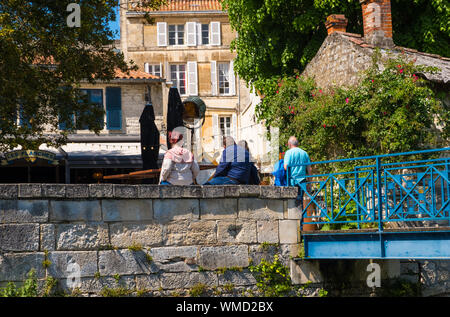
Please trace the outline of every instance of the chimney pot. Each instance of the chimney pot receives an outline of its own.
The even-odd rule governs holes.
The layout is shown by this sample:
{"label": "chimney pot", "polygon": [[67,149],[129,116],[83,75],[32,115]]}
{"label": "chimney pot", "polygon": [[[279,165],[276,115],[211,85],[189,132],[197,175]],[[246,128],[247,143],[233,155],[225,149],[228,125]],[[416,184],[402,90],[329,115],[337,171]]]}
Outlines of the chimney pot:
{"label": "chimney pot", "polygon": [[348,21],[345,16],[346,15],[340,14],[333,14],[329,16],[328,15],[326,22],[325,21],[325,26],[329,35],[337,31],[342,32],[346,32],[346,29]]}

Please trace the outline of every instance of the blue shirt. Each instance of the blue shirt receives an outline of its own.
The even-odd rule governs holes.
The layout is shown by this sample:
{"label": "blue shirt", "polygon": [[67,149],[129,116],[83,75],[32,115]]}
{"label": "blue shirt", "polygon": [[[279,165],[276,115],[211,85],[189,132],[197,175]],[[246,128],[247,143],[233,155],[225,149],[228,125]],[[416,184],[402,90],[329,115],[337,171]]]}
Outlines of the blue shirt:
{"label": "blue shirt", "polygon": [[248,184],[251,177],[251,171],[253,164],[250,160],[250,154],[243,148],[236,145],[230,146],[226,148],[223,152],[221,161],[217,167],[215,172],[214,177],[227,176],[237,180],[242,184]]}
{"label": "blue shirt", "polygon": [[284,163],[287,167],[287,171],[289,178],[289,186],[294,186],[299,184],[304,180],[306,175],[307,165],[300,166],[298,165],[303,164],[310,163],[310,159],[307,153],[303,150],[297,147],[287,150],[284,159]]}
{"label": "blue shirt", "polygon": [[285,160],[281,159],[275,164],[274,168],[274,172],[273,170],[272,175],[274,175],[275,179],[274,185],[277,186],[286,186],[287,183],[286,178],[286,172],[284,169],[284,161]]}

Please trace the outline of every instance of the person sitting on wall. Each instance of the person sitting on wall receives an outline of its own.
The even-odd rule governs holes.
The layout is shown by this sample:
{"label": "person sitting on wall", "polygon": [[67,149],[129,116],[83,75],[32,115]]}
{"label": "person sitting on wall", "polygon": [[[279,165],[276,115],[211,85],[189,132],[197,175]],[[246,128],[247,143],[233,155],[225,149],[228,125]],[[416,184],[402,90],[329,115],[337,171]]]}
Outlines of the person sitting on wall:
{"label": "person sitting on wall", "polygon": [[245,149],[249,154],[251,165],[251,170],[250,177],[248,183],[250,185],[259,185],[261,182],[258,174],[258,170],[254,163],[254,162],[252,158],[248,144],[246,140],[242,140],[238,142],[238,146],[239,146]]}
{"label": "person sitting on wall", "polygon": [[237,145],[232,137],[228,136],[223,139],[224,150],[219,164],[217,167],[212,179],[205,183],[204,185],[231,185],[248,184],[250,177],[253,163],[250,161],[249,152]]}
{"label": "person sitting on wall", "polygon": [[160,185],[193,185],[196,178],[200,170],[199,166],[194,157],[193,153],[182,147],[183,143],[183,136],[180,132],[173,130],[175,131],[169,132],[169,143],[171,144],[171,148],[165,153],[160,175]]}

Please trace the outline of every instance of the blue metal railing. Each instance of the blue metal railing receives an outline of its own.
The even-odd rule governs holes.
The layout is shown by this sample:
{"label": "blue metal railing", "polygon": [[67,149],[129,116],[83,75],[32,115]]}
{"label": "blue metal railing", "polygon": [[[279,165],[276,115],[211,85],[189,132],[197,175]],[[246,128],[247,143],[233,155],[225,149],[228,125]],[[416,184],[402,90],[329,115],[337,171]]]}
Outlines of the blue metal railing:
{"label": "blue metal railing", "polygon": [[[433,221],[450,221],[450,148],[437,149],[335,160],[316,162],[296,166],[327,164],[336,164],[344,162],[355,162],[354,171],[312,175],[307,175],[305,181],[299,185],[305,191],[301,226],[308,224],[316,224],[333,229],[350,228],[377,228],[382,233],[385,223],[392,222]],[[440,154],[439,158],[383,163],[393,157],[432,154]],[[371,160],[375,164],[365,165],[358,165],[358,161]],[[288,167],[287,177],[289,185],[290,172]]]}

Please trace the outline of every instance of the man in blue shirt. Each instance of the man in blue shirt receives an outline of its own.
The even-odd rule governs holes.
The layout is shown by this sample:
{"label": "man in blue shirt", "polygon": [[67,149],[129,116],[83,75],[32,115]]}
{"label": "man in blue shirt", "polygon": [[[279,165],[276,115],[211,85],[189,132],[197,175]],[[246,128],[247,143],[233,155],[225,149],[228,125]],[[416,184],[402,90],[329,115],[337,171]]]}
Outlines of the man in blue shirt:
{"label": "man in blue shirt", "polygon": [[308,155],[305,151],[298,147],[298,141],[295,136],[291,136],[288,141],[288,145],[289,149],[285,154],[284,161],[284,168],[287,172],[288,176],[288,186],[297,186],[298,188],[297,204],[303,206],[303,196],[304,192],[300,184],[306,182],[306,175],[311,175],[311,165],[304,165],[310,163],[310,159]]}
{"label": "man in blue shirt", "polygon": [[253,164],[250,160],[249,152],[237,145],[232,137],[224,137],[224,149],[221,160],[212,179],[203,185],[227,185],[248,184],[252,174],[252,168]]}

